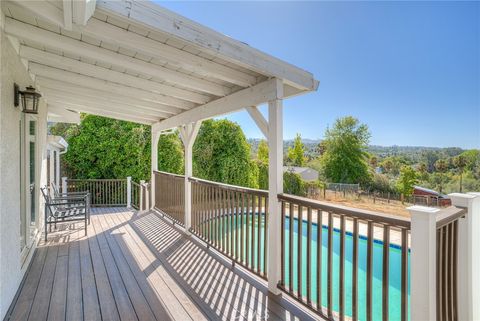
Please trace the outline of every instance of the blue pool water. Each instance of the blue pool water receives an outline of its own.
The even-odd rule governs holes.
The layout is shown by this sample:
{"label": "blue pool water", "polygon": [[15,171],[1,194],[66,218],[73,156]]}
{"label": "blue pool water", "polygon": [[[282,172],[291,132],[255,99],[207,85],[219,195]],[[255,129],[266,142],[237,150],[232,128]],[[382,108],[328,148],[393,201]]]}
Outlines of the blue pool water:
{"label": "blue pool water", "polygon": [[[224,224],[225,230],[222,234],[224,243],[230,240],[233,232],[235,241],[235,232],[243,231],[244,239],[243,248],[244,258],[248,246],[249,258],[253,250],[254,254],[253,270],[259,263],[262,270],[264,266],[264,215],[260,215],[260,224],[258,224],[258,216],[244,215],[243,222],[235,220],[235,215],[232,223],[228,217],[216,221],[219,225]],[[389,269],[389,320],[395,321],[401,319],[401,247],[391,243],[389,257],[390,262]],[[307,221],[302,221],[302,235],[300,239],[298,234],[298,220],[294,218],[293,231],[293,287],[296,291],[298,287],[297,262],[301,259],[302,277],[302,296],[307,297],[307,231],[308,225]],[[373,320],[382,320],[382,287],[383,243],[375,239],[373,249],[373,281],[372,285],[373,299]],[[361,236],[358,241],[358,295],[358,308],[359,320],[366,320],[366,288],[367,242],[366,238]],[[345,286],[345,313],[350,317],[352,313],[352,275],[353,239],[351,233],[347,233],[345,240],[345,272],[344,276]],[[333,311],[339,311],[340,234],[339,230],[334,230],[333,239]],[[322,286],[321,290],[322,306],[327,307],[327,273],[328,251],[328,228],[324,225],[321,230],[322,235],[321,282]],[[311,302],[317,302],[316,274],[317,268],[317,234],[319,229],[317,224],[312,223],[311,244]],[[290,285],[289,274],[289,243],[290,223],[288,217],[285,221],[285,282],[287,289]],[[257,236],[260,227],[260,255],[256,255],[258,242]],[[299,238],[302,243],[302,254],[297,253]],[[408,268],[408,283],[410,283],[410,268]],[[250,239],[246,245],[247,234]],[[252,242],[252,231],[255,236]],[[232,232],[230,226],[234,227]]]}

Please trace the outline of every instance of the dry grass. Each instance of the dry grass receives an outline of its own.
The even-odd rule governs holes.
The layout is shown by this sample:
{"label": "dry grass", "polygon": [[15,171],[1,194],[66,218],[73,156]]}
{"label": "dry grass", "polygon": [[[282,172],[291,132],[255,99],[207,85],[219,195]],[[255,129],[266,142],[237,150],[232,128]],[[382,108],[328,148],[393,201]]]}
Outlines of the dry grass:
{"label": "dry grass", "polygon": [[368,210],[389,214],[396,215],[404,217],[410,217],[409,212],[405,209],[411,204],[403,204],[399,201],[390,200],[390,203],[385,199],[375,199],[375,203],[373,198],[365,196],[363,196],[360,198],[353,194],[346,194],[344,197],[343,193],[336,193],[332,191],[327,191],[324,199],[323,197],[323,193],[319,196],[318,200],[329,202],[346,206]]}

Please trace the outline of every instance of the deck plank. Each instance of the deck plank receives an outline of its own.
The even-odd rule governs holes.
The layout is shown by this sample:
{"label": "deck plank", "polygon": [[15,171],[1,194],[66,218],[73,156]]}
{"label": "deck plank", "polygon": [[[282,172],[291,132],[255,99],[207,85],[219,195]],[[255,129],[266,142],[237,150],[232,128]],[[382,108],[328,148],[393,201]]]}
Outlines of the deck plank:
{"label": "deck plank", "polygon": [[31,309],[32,303],[34,299],[43,269],[48,248],[43,247],[38,249],[33,257],[31,265],[28,270],[26,278],[21,291],[16,301],[11,314],[10,320],[19,321],[27,320]]}
{"label": "deck plank", "polygon": [[[86,238],[79,240],[80,264],[81,278],[82,284],[83,314],[85,320],[97,320],[102,318],[102,312],[104,317],[103,320],[119,320],[116,308],[113,309],[109,301],[104,299],[108,295],[112,296],[110,287],[108,281],[102,272],[103,264],[99,255],[95,256],[90,245],[96,239],[89,230],[90,235],[87,240]],[[109,309],[104,314],[100,309],[100,304],[103,304],[101,309]]]}
{"label": "deck plank", "polygon": [[48,247],[47,255],[40,279],[39,283],[28,319],[29,320],[41,321],[47,319],[51,296],[57,260],[58,248],[57,246]]}
{"label": "deck plank", "polygon": [[97,216],[94,216],[94,226],[97,231],[98,237],[108,244],[111,253],[116,266],[125,285],[126,290],[135,312],[140,321],[148,321],[156,319],[135,278],[130,268],[118,246],[113,238],[112,233],[115,233],[115,228],[108,227],[104,221],[104,215]]}
{"label": "deck plank", "polygon": [[34,254],[31,265],[7,317],[6,321],[15,320],[129,320],[242,320],[265,319],[268,315],[268,320],[321,320],[320,316],[314,315],[291,300],[270,295],[265,282],[241,268],[232,268],[231,261],[215,251],[207,249],[204,244],[193,236],[189,237],[156,212],[141,213],[124,208],[95,208],[92,212],[92,219],[88,229],[88,236],[84,236],[83,224],[74,224],[62,227],[50,234],[47,242],[42,241]]}
{"label": "deck plank", "polygon": [[[167,303],[160,298],[159,294],[154,289],[151,283],[149,283],[149,276],[147,275],[141,270],[142,266],[146,267],[150,264],[144,265],[144,260],[143,253],[138,253],[142,250],[137,250],[136,248],[128,249],[128,243],[122,235],[126,234],[128,239],[128,233],[123,228],[124,222],[117,224],[114,221],[113,215],[105,215],[103,218],[106,225],[110,228],[116,228],[117,233],[112,234],[118,246],[121,250],[129,266],[149,305],[157,320],[172,320],[173,318],[166,309]],[[166,301],[170,303],[173,301]]]}
{"label": "deck plank", "polygon": [[80,265],[80,251],[78,237],[79,239],[79,232],[77,231],[74,235],[75,241],[71,242],[70,243],[68,255],[68,285],[66,297],[66,321],[83,321],[83,308],[82,289],[82,285]]}
{"label": "deck plank", "polygon": [[[130,321],[139,320],[136,314],[126,288],[114,259],[107,242],[103,234],[94,222],[92,225],[95,231],[99,249],[103,258],[103,262],[111,287],[121,321],[122,320]],[[91,218],[95,221],[95,215]]]}
{"label": "deck plank", "polygon": [[[155,289],[158,294],[162,299],[163,302],[167,302],[166,307],[172,317],[176,320],[204,320],[206,319],[195,305],[174,281],[167,273],[154,253],[147,248],[143,241],[136,233],[128,223],[121,227],[129,236],[124,239],[135,255],[139,262],[144,263],[141,267],[148,276],[150,283]],[[121,220],[128,220],[129,216],[124,213],[120,213],[113,218],[117,223]]]}
{"label": "deck plank", "polygon": [[65,320],[66,316],[66,301],[68,285],[67,284],[68,276],[68,272],[69,256],[64,254],[66,250],[68,254],[68,244],[62,244],[59,248],[57,259],[52,292],[50,303],[50,307],[48,313],[48,320],[55,321]]}

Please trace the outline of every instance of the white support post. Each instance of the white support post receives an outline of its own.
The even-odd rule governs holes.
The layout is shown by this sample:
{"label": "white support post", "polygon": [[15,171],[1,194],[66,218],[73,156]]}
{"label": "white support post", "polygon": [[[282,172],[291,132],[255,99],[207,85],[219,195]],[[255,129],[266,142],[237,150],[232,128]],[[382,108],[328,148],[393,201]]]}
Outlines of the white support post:
{"label": "white support post", "polygon": [[185,183],[184,181],[185,189],[185,233],[190,234],[191,222],[191,204],[192,200],[191,185],[189,178],[193,176],[192,163],[192,154],[193,146],[201,124],[201,120],[197,122],[192,123],[179,127],[180,135],[184,145],[185,176]]}
{"label": "white support post", "polygon": [[126,190],[127,196],[127,208],[130,208],[131,206],[131,177],[129,177],[131,176],[127,177],[127,192]]}
{"label": "white support post", "polygon": [[277,79],[277,99],[269,101],[268,106],[269,112],[268,119],[269,169],[269,194],[268,237],[268,246],[267,250],[268,268],[268,288],[271,293],[276,294],[281,294],[278,288],[278,284],[281,278],[281,227],[281,205],[278,199],[278,194],[283,193],[283,102],[281,98],[283,97],[283,85],[281,81]]}
{"label": "white support post", "polygon": [[58,151],[56,151],[56,165],[57,165],[55,169],[56,173],[56,179],[55,183],[57,187],[59,186],[60,182],[60,165],[61,167],[60,160],[60,152]]}
{"label": "white support post", "polygon": [[151,203],[152,208],[155,207],[156,202],[155,199],[155,187],[156,185],[155,180],[155,176],[154,171],[158,171],[158,144],[160,135],[160,131],[155,130],[153,125],[151,129],[152,130],[151,135],[151,179],[150,177],[151,186],[150,190],[151,194],[151,199],[152,205]]}
{"label": "white support post", "polygon": [[146,193],[145,194],[146,199],[145,202],[145,206],[147,210],[150,209],[149,194],[148,187],[148,183],[145,183],[144,185]]}
{"label": "white support post", "polygon": [[[50,183],[54,183],[56,186],[56,188],[59,188],[58,181],[55,181],[55,173],[56,169],[54,165],[55,165],[54,157],[54,153],[53,149],[50,149],[49,152],[49,156],[50,160],[49,165],[49,181]],[[57,173],[57,180],[59,179]]]}
{"label": "white support post", "polygon": [[60,192],[65,193],[69,192],[67,190],[67,177],[62,177],[62,191]]}
{"label": "white support post", "polygon": [[145,196],[144,193],[144,189],[143,187],[145,182],[144,180],[140,180],[139,187],[139,194],[140,192],[139,199],[139,211],[142,211],[146,209],[143,206],[143,200]]}
{"label": "white support post", "polygon": [[439,209],[421,206],[412,206],[408,208],[411,216],[411,262],[410,266],[411,282],[410,296],[411,308],[411,320],[436,320],[436,219]]}
{"label": "white support post", "polygon": [[459,220],[458,229],[458,247],[459,249],[458,254],[457,269],[458,313],[458,320],[480,320],[480,281],[480,277],[478,273],[480,269],[480,193],[471,193],[467,194],[457,193],[453,193],[448,195],[452,201],[452,205],[465,208],[468,211],[464,218]]}

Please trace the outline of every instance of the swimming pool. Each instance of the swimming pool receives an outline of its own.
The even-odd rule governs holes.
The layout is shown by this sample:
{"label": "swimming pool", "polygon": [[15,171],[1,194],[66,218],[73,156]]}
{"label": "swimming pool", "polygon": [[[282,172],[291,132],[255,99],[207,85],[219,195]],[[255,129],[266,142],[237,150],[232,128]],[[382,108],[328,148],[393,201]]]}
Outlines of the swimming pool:
{"label": "swimming pool", "polygon": [[[243,256],[242,261],[245,261],[247,252],[254,259],[250,264],[252,270],[256,270],[259,263],[262,271],[264,267],[264,247],[265,235],[264,231],[265,221],[264,215],[259,216],[248,214],[236,220],[235,215],[209,221],[212,225],[221,226],[218,235],[223,235],[223,241],[233,240],[232,248],[235,248],[236,233],[243,233],[243,241],[241,245]],[[395,321],[401,319],[401,247],[395,244],[390,244],[389,263],[389,320]],[[293,222],[293,284],[295,291],[298,286],[297,262],[301,259],[302,277],[302,296],[306,298],[307,290],[307,231],[308,225],[307,221],[302,221],[302,255],[297,252],[299,239],[298,230],[299,221],[295,218]],[[382,288],[383,242],[374,239],[373,254],[373,280],[372,284],[373,320],[382,320]],[[367,237],[360,236],[358,243],[358,316],[359,320],[366,320],[366,277],[367,255]],[[345,237],[345,268],[344,272],[345,290],[345,312],[347,316],[352,316],[352,279],[353,237],[348,231]],[[333,282],[332,286],[333,292],[333,311],[339,311],[340,231],[334,228],[333,239]],[[322,226],[322,255],[321,262],[322,306],[327,307],[327,274],[328,252],[328,226]],[[317,224],[312,223],[311,246],[311,301],[316,303],[317,297],[316,279],[317,263],[317,234],[319,229]],[[290,223],[288,217],[285,221],[285,282],[287,289],[290,285],[289,274],[289,239]],[[410,268],[408,264],[408,284],[410,284]],[[408,286],[408,295],[410,296],[410,286]],[[221,241],[222,237],[218,237],[216,241]],[[411,304],[408,299],[408,309]],[[251,235],[255,236],[252,241]]]}

